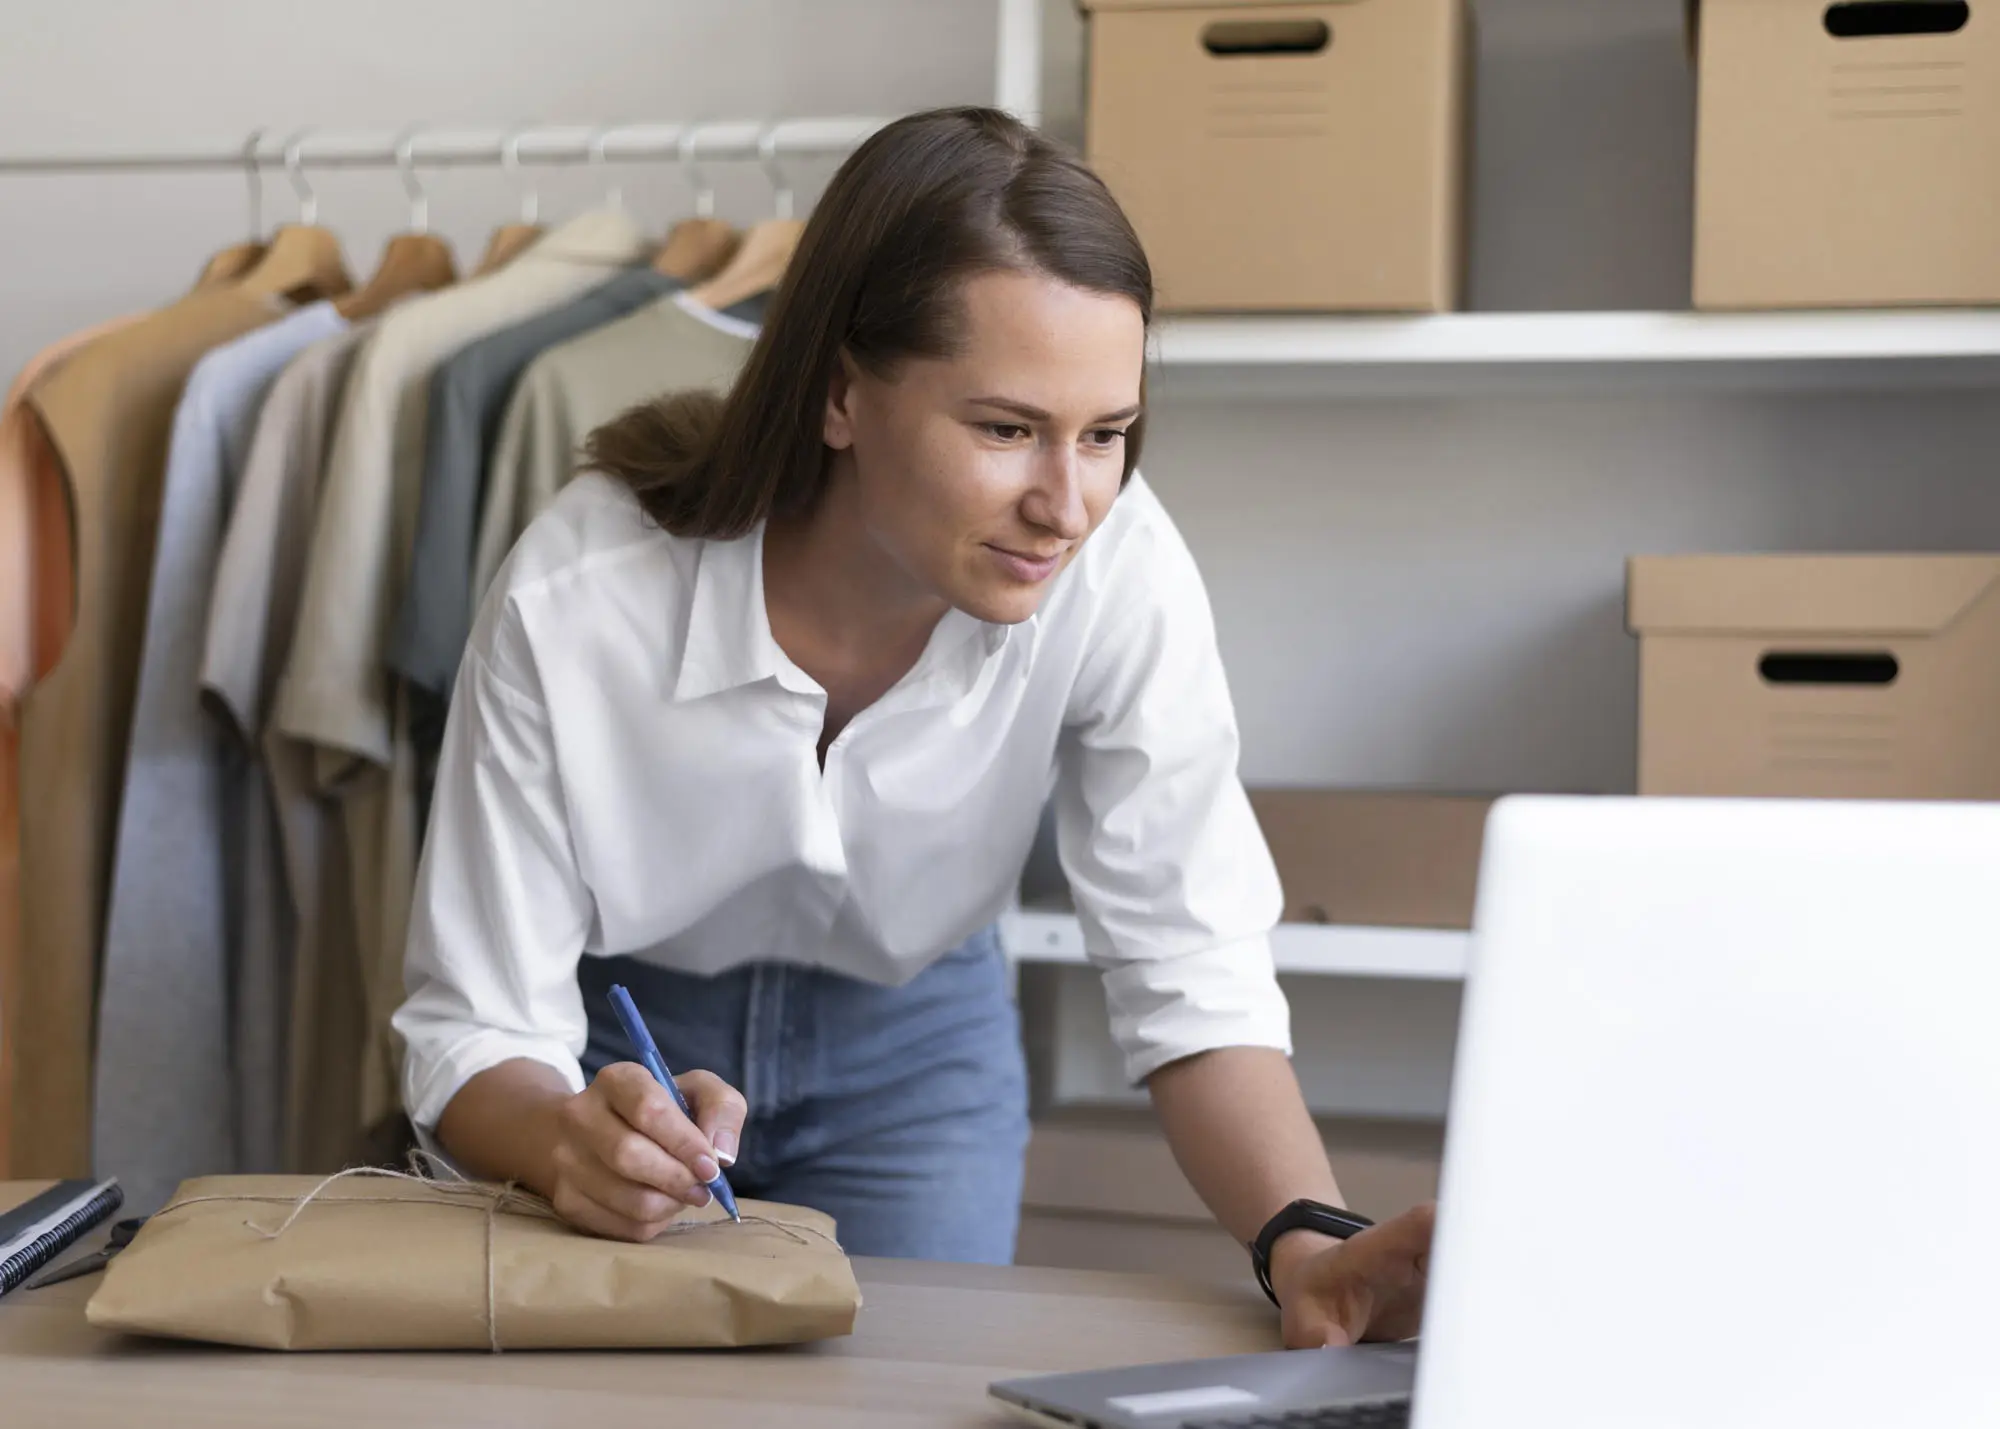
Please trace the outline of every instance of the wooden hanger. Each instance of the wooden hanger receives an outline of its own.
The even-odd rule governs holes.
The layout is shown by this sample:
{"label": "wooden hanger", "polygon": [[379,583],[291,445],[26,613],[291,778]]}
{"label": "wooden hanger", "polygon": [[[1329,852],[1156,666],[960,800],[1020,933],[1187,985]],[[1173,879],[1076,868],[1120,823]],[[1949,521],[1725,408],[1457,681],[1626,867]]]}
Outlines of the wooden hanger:
{"label": "wooden hanger", "polygon": [[[757,137],[758,156],[774,192],[777,218],[754,225],[712,274],[686,280],[699,283],[688,296],[716,311],[775,288],[781,280],[803,233],[803,226],[792,218],[793,194],[776,162],[777,127],[773,125]],[[678,226],[654,264],[663,273],[675,238],[691,224],[712,223],[713,194],[702,180],[695,162],[699,125],[690,126],[681,139],[679,156],[697,193],[697,217]]]}
{"label": "wooden hanger", "polygon": [[414,147],[417,129],[406,130],[396,144],[395,163],[410,201],[410,231],[389,239],[377,268],[364,288],[337,303],[339,314],[353,322],[378,315],[396,300],[414,293],[435,290],[456,281],[456,264],[450,246],[428,231],[428,197],[414,169]]}
{"label": "wooden hanger", "polygon": [[726,222],[705,215],[679,221],[671,230],[652,264],[655,271],[688,284],[702,283],[720,273],[736,255],[742,244],[742,236]]}
{"label": "wooden hanger", "polygon": [[501,226],[494,231],[473,276],[483,276],[505,266],[522,253],[543,235],[545,230],[541,225],[532,223],[510,223]]}
{"label": "wooden hanger", "polygon": [[449,245],[432,234],[417,232],[398,235],[389,239],[377,268],[363,288],[337,300],[336,311],[350,321],[359,321],[379,315],[395,301],[413,293],[431,291],[450,285],[457,279],[455,260]]}
{"label": "wooden hanger", "polygon": [[243,277],[261,261],[266,252],[266,245],[259,240],[231,245],[220,250],[208,260],[198,277],[194,290],[199,291],[227,284]]}
{"label": "wooden hanger", "polygon": [[739,248],[721,272],[689,291],[691,299],[717,311],[753,297],[772,291],[779,285],[804,232],[804,224],[792,218],[769,219],[752,227],[744,237]]}
{"label": "wooden hanger", "polygon": [[353,287],[338,241],[330,231],[308,223],[283,226],[274,234],[260,261],[237,282],[237,290],[255,296],[280,297],[296,302],[340,297]]}
{"label": "wooden hanger", "polygon": [[[520,221],[501,225],[494,231],[473,277],[483,276],[505,266],[519,256],[546,232],[539,220],[539,195],[531,185],[524,193]],[[519,129],[508,135],[502,142],[501,151],[502,170],[507,174],[518,175],[520,171],[520,145],[529,130]]]}
{"label": "wooden hanger", "polygon": [[254,296],[283,297],[295,302],[339,297],[353,286],[336,236],[317,225],[317,200],[304,176],[301,154],[307,131],[301,130],[286,142],[283,161],[286,173],[298,199],[300,215],[297,223],[281,227],[270,240],[260,260],[237,282],[237,290]]}

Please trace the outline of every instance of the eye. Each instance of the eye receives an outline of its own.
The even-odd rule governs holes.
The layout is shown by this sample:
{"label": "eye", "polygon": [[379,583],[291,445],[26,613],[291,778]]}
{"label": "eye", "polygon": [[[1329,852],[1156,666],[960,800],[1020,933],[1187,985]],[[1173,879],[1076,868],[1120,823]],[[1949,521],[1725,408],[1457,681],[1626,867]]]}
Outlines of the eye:
{"label": "eye", "polygon": [[1108,450],[1117,446],[1125,438],[1126,430],[1122,428],[1107,427],[1091,430],[1085,434],[1087,445],[1100,450]]}
{"label": "eye", "polygon": [[1025,439],[1031,434],[1026,426],[1016,423],[987,423],[981,425],[987,434],[1002,442],[1013,442]]}

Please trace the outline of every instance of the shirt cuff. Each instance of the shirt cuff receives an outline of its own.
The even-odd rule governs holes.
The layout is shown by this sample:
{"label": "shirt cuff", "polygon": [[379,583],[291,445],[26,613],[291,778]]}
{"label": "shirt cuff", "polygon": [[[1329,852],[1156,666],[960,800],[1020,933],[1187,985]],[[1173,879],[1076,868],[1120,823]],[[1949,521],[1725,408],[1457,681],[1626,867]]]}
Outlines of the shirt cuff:
{"label": "shirt cuff", "polygon": [[1270,1047],[1291,1055],[1289,1005],[1277,980],[1268,938],[1262,934],[1232,943],[1166,957],[1140,958],[1105,968],[1103,975],[1113,1038],[1123,1053],[1125,1075],[1136,1086],[1164,1065],[1206,1051],[1235,1046]]}
{"label": "shirt cuff", "polygon": [[414,1044],[406,1052],[404,1097],[409,1118],[421,1130],[434,1131],[446,1106],[464,1085],[480,1073],[510,1060],[525,1058],[545,1063],[563,1075],[573,1093],[583,1092],[585,1085],[581,1064],[563,1042],[488,1029],[467,1034],[442,1051],[421,1055]]}

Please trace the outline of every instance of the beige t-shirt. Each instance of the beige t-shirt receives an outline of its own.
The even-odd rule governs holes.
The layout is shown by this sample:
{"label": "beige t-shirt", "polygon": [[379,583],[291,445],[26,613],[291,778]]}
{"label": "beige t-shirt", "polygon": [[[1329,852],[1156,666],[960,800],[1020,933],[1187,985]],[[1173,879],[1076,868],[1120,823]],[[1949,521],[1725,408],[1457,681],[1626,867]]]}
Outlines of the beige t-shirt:
{"label": "beige t-shirt", "polygon": [[489,584],[519,536],[577,470],[581,446],[590,432],[632,406],[665,393],[698,388],[727,390],[754,346],[755,326],[701,308],[684,294],[673,294],[593,332],[542,353],[522,376],[507,411],[489,470],[473,571],[472,606],[477,609]]}

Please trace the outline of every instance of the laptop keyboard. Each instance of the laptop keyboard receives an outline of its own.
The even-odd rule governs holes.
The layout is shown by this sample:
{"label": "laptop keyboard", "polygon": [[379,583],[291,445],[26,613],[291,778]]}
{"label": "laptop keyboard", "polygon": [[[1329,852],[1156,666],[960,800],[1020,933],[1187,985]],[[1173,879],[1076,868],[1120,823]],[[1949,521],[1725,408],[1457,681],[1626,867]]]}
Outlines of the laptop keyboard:
{"label": "laptop keyboard", "polygon": [[1181,1429],[1406,1429],[1410,1422],[1411,1400],[1406,1398],[1350,1403],[1282,1414],[1185,1422]]}

